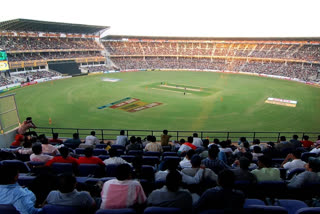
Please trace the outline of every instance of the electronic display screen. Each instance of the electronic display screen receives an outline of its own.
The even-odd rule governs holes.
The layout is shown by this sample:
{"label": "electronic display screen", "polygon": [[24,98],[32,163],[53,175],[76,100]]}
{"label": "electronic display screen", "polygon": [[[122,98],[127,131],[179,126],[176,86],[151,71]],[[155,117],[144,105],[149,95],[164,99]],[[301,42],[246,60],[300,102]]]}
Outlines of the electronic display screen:
{"label": "electronic display screen", "polygon": [[7,61],[7,53],[4,51],[0,51],[0,61]]}

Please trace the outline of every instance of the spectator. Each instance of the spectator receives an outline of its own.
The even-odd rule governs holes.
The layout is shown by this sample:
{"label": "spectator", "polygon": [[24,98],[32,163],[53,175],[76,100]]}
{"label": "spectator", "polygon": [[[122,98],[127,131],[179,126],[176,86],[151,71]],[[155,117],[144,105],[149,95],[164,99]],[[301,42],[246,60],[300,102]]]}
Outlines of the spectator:
{"label": "spectator", "polygon": [[179,208],[181,209],[183,213],[192,213],[192,203],[193,205],[191,193],[187,190],[181,188],[182,182],[182,178],[181,174],[177,171],[170,171],[166,177],[166,185],[161,188],[161,189],[154,190],[149,196],[147,202],[148,206],[167,207],[174,207]]}
{"label": "spectator", "polygon": [[252,171],[252,175],[253,174],[257,177],[257,181],[259,182],[264,181],[281,181],[280,172],[281,171],[277,168],[272,168],[272,159],[269,157],[265,155],[258,157],[258,163],[259,169],[256,169]]}
{"label": "spectator", "polygon": [[256,161],[259,159],[257,158],[263,155],[263,154],[261,150],[261,147],[259,146],[254,146],[253,148],[253,152],[252,153],[253,159],[251,160]]}
{"label": "spectator", "polygon": [[168,146],[169,140],[172,136],[170,135],[168,135],[168,130],[163,130],[163,134],[161,136],[161,146]]}
{"label": "spectator", "polygon": [[259,139],[254,139],[252,143],[252,146],[250,146],[250,150],[253,151],[254,146],[258,146],[262,149],[260,150],[263,151],[265,149],[263,145],[262,146]]}
{"label": "spectator", "polygon": [[42,144],[42,152],[46,154],[53,155],[53,156],[59,153],[58,150],[58,148],[50,144],[49,143],[47,138],[43,135],[40,135],[42,136],[38,136],[40,137],[40,141]]}
{"label": "spectator", "polygon": [[61,156],[56,156],[52,159],[48,161],[45,165],[47,166],[51,166],[54,163],[72,163],[72,164],[74,168],[78,166],[78,162],[77,159],[74,158],[69,155],[69,149],[66,147],[62,147],[59,149]]}
{"label": "spectator", "polygon": [[16,133],[15,140],[15,141],[11,143],[11,147],[12,146],[18,147],[21,146],[22,142],[23,142],[25,137],[23,136],[25,135],[17,134]]}
{"label": "spectator", "polygon": [[53,138],[48,141],[51,143],[57,144],[61,144],[64,142],[62,140],[58,138],[59,134],[57,133],[53,133]]}
{"label": "spectator", "polygon": [[75,189],[76,185],[76,178],[72,175],[61,175],[58,180],[58,190],[51,191],[47,197],[45,202],[43,203],[46,204],[67,206],[78,207],[87,211],[83,213],[94,213],[95,203],[94,199],[92,198],[88,192],[83,191],[79,192]]}
{"label": "spectator", "polygon": [[25,121],[21,124],[17,132],[22,135],[25,134],[28,129],[32,128],[36,128],[35,124],[32,122],[32,118],[31,117],[27,117]]}
{"label": "spectator", "polygon": [[252,185],[252,183],[256,183],[257,181],[256,177],[249,171],[249,168],[250,164],[251,164],[249,159],[245,157],[241,157],[239,160],[240,166],[240,168],[233,169],[231,170],[234,174],[235,176],[235,180],[245,181],[249,181]]}
{"label": "spectator", "polygon": [[162,152],[163,150],[162,151],[162,146],[156,142],[156,137],[154,136],[152,136],[150,140],[152,141],[145,146],[145,151],[156,152]]}
{"label": "spectator", "polygon": [[127,151],[134,150],[142,150],[142,144],[140,143],[135,142],[137,141],[137,140],[135,136],[131,136],[130,139],[130,143],[131,144],[127,145],[126,149]]}
{"label": "spectator", "polygon": [[192,167],[191,160],[192,157],[195,153],[195,151],[191,149],[191,150],[188,151],[186,155],[182,161],[181,160],[179,164],[181,168],[182,169],[186,168],[190,168]]}
{"label": "spectator", "polygon": [[91,135],[87,136],[85,140],[85,145],[92,146],[98,144],[99,144],[99,140],[98,139],[95,135],[95,131],[91,131]]}
{"label": "spectator", "polygon": [[297,139],[299,138],[298,135],[293,135],[291,141],[290,139],[290,143],[292,143],[294,147],[294,149],[301,147],[302,145],[300,141]]}
{"label": "spectator", "polygon": [[301,142],[304,148],[310,149],[313,145],[314,143],[311,141],[309,141],[309,136],[305,135],[304,134],[303,139]]}
{"label": "spectator", "polygon": [[208,153],[208,158],[202,160],[202,164],[207,168],[209,168],[217,174],[221,171],[225,169],[227,169],[231,168],[222,161],[218,159],[219,149],[216,145],[213,145],[209,148]]}
{"label": "spectator", "polygon": [[78,162],[78,164],[97,164],[101,166],[105,166],[105,165],[100,158],[96,157],[93,156],[93,148],[87,147],[89,148],[85,148],[84,151],[85,156],[83,157],[79,157]]}
{"label": "spectator", "polygon": [[222,209],[226,212],[231,211],[236,212],[240,212],[243,207],[245,200],[245,195],[241,191],[232,189],[234,188],[235,177],[232,171],[228,170],[224,170],[219,173],[218,178],[218,182],[219,186],[209,189],[203,193],[199,200],[195,205],[195,210],[199,212],[203,210],[216,209]]}
{"label": "spectator", "polygon": [[117,150],[113,148],[112,148],[110,149],[109,150],[109,154],[111,156],[107,159],[106,159],[103,161],[105,165],[114,164],[120,165],[121,164],[127,164],[131,165],[129,163],[120,157],[117,157]]}
{"label": "spectator", "polygon": [[20,154],[30,154],[28,155],[32,154],[32,142],[30,141],[25,141],[25,143],[24,143],[22,148],[20,148],[17,152]]}
{"label": "spectator", "polygon": [[315,141],[315,146],[319,146],[320,144],[320,136],[319,134],[316,142]]}
{"label": "spectator", "polygon": [[189,136],[188,138],[188,142],[183,143],[180,147],[178,151],[178,155],[182,156],[188,151],[191,149],[196,150],[197,147],[192,144],[193,142],[193,137]]}
{"label": "spectator", "polygon": [[126,131],[122,130],[121,129],[120,134],[121,135],[117,136],[115,145],[116,144],[117,145],[121,145],[125,147],[128,143],[128,139],[126,135],[125,137],[125,132]]}
{"label": "spectator", "polygon": [[79,137],[79,134],[78,133],[74,133],[73,136],[73,138],[71,139],[67,139],[63,144],[67,147],[68,147],[72,149],[78,148],[81,143],[82,143]]}
{"label": "spectator", "polygon": [[306,162],[302,161],[301,158],[301,152],[300,150],[296,150],[289,154],[288,154],[284,161],[282,162],[281,167],[285,168],[287,170],[287,174],[288,173],[293,170],[297,168],[304,168]]}
{"label": "spectator", "polygon": [[117,167],[116,174],[116,178],[105,182],[101,194],[101,200],[102,200],[100,208],[103,209],[117,209],[131,207],[135,207],[143,205],[146,201],[146,197],[143,189],[141,185],[138,181],[130,179],[132,170],[130,165],[126,164],[121,164]]}
{"label": "spectator", "polygon": [[22,188],[17,182],[19,176],[18,169],[15,167],[7,165],[1,165],[0,168],[1,173],[0,180],[0,204],[6,204],[13,205],[19,213],[24,214],[34,214],[41,213],[42,209],[37,209],[34,207],[36,200],[36,198],[34,194],[26,188]]}
{"label": "spectator", "polygon": [[192,144],[198,148],[202,148],[203,146],[203,142],[201,138],[199,138],[197,133],[193,133],[193,140]]}
{"label": "spectator", "polygon": [[40,144],[36,144],[32,146],[33,155],[32,153],[30,156],[30,161],[39,162],[46,162],[52,159],[53,157],[49,155],[45,154],[42,153],[42,145]]}

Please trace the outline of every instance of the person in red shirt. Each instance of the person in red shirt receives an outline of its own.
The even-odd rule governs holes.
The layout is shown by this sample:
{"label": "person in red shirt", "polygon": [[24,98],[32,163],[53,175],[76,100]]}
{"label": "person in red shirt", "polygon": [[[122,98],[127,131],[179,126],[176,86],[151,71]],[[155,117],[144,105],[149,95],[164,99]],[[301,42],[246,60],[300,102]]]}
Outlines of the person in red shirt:
{"label": "person in red shirt", "polygon": [[74,167],[77,167],[78,165],[78,161],[77,159],[70,156],[69,153],[69,149],[66,147],[61,147],[59,150],[61,156],[56,156],[52,159],[48,161],[45,165],[46,166],[50,166],[54,163],[72,163]]}
{"label": "person in red shirt", "polygon": [[314,143],[311,141],[309,141],[309,136],[305,135],[306,136],[303,136],[301,143],[302,143],[304,148],[311,148],[312,147]]}
{"label": "person in red shirt", "polygon": [[60,139],[58,139],[58,133],[53,133],[53,138],[48,141],[51,143],[57,144],[61,144],[64,142]]}
{"label": "person in red shirt", "polygon": [[84,152],[85,156],[83,157],[79,157],[78,162],[78,164],[97,164],[102,166],[106,166],[105,165],[101,159],[97,157],[94,157],[93,154],[93,148],[89,147],[87,148],[85,148]]}
{"label": "person in red shirt", "polygon": [[24,140],[24,135],[18,134],[16,134],[15,139],[14,143],[13,141],[11,145],[12,146],[18,147],[21,146],[21,145]]}

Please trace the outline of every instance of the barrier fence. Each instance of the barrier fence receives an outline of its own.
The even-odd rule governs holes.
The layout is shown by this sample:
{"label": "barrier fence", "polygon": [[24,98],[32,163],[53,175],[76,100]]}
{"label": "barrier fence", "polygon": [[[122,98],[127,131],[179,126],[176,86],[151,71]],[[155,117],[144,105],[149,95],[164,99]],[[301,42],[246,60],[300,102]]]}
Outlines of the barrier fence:
{"label": "barrier fence", "polygon": [[[279,141],[280,136],[286,136],[287,140],[291,140],[293,135],[298,135],[300,140],[304,135],[309,135],[309,140],[316,141],[320,133],[320,132],[300,132],[302,131],[294,132],[248,132],[218,131],[193,131],[169,130],[168,134],[172,136],[171,140],[179,140],[182,138],[186,140],[188,136],[192,136],[196,132],[200,138],[205,139],[209,139],[210,143],[214,138],[218,138],[220,141],[223,140],[229,139],[233,142],[237,142],[240,137],[246,137],[248,141],[253,141],[253,139],[260,139],[261,142],[268,142],[270,141],[275,142]],[[35,131],[39,134],[45,134],[49,139],[53,133],[58,133],[60,138],[72,138],[73,133],[78,133],[81,139],[83,139],[90,134],[91,130],[96,132],[96,137],[100,140],[115,140],[119,134],[121,130],[119,129],[95,129],[73,128],[61,128],[41,127],[37,127],[37,129],[30,131]],[[155,136],[159,142],[163,130],[137,130],[129,129],[124,131],[128,137],[132,136],[141,137],[142,141],[146,136],[151,135]]]}

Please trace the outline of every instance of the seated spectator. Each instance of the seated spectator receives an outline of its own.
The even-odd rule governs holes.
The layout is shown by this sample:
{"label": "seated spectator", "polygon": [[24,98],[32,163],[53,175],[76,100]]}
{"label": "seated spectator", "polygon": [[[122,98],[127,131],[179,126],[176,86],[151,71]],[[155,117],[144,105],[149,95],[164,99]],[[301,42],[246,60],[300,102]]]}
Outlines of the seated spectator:
{"label": "seated spectator", "polygon": [[96,157],[93,156],[93,148],[92,148],[89,147],[84,149],[84,155],[86,156],[82,157],[79,157],[78,162],[78,164],[97,164],[102,166],[106,165],[104,163],[100,158]]}
{"label": "seated spectator", "polygon": [[142,150],[142,144],[136,142],[136,138],[135,136],[131,136],[130,139],[130,143],[131,144],[127,145],[126,149],[127,151],[134,150]]}
{"label": "seated spectator", "polygon": [[203,142],[201,138],[199,138],[197,133],[193,133],[193,140],[192,144],[198,148],[202,148],[203,146]]}
{"label": "seated spectator", "polygon": [[256,183],[257,181],[256,177],[249,171],[249,167],[251,163],[249,159],[245,157],[241,157],[239,160],[240,167],[235,169],[230,170],[234,173],[235,177],[235,180],[241,180],[241,181],[245,180],[250,182],[251,183]]}
{"label": "seated spectator", "polygon": [[54,163],[72,163],[74,167],[76,167],[78,166],[78,162],[76,158],[71,157],[69,154],[69,148],[65,147],[62,147],[59,149],[61,156],[56,156],[52,159],[48,161],[45,165],[47,166],[51,166]]}
{"label": "seated spectator", "polygon": [[227,146],[229,145],[228,144],[227,141],[222,141],[220,144],[221,147],[219,148],[220,152],[223,152],[227,154],[232,154],[233,152],[231,148]]}
{"label": "seated spectator", "polygon": [[199,154],[202,159],[209,157],[208,156],[208,151],[209,141],[210,140],[207,139],[203,140],[203,151]]}
{"label": "seated spectator", "polygon": [[288,184],[288,188],[299,188],[303,186],[304,184],[309,183],[320,182],[320,173],[319,175],[320,169],[320,160],[316,158],[312,157],[310,157],[309,160],[309,162],[305,165],[306,171],[299,174],[295,176],[290,180]]}
{"label": "seated spectator", "polygon": [[250,145],[246,140],[245,142],[241,142],[241,144],[233,151],[233,155],[240,156],[242,155],[242,153],[250,152]]}
{"label": "seated spectator", "polygon": [[61,144],[64,142],[62,140],[58,138],[59,134],[57,133],[53,133],[53,138],[48,141],[51,143],[57,144]]}
{"label": "seated spectator", "polygon": [[113,148],[112,148],[108,150],[109,154],[110,157],[109,158],[104,160],[103,162],[105,165],[114,164],[119,164],[117,165],[123,164],[127,164],[132,165],[130,164],[126,161],[120,157],[117,157],[117,150]]}
{"label": "seated spectator", "polygon": [[248,140],[247,142],[246,137],[240,137],[238,143],[238,145],[245,144],[243,143],[248,143]]}
{"label": "seated spectator", "polygon": [[263,154],[260,146],[254,146],[253,148],[253,152],[252,153],[253,159],[251,160],[256,161],[259,159],[257,158],[263,155]]}
{"label": "seated spectator", "polygon": [[166,181],[165,186],[164,185],[161,189],[157,189],[153,191],[152,191],[147,200],[148,207],[149,206],[166,207],[172,207],[179,208],[181,209],[183,213],[192,213],[192,205],[193,203],[191,194],[188,190],[184,189],[181,187],[182,183],[182,178],[181,174],[177,171],[170,171],[166,177]]}
{"label": "seated spectator", "polygon": [[304,148],[310,149],[312,147],[314,143],[311,141],[309,141],[309,136],[305,135],[302,139],[303,139],[301,142]]}
{"label": "seated spectator", "polygon": [[192,157],[195,153],[195,151],[191,149],[191,150],[188,151],[186,155],[182,161],[181,160],[179,164],[181,168],[182,169],[186,168],[190,168],[192,167],[191,162],[190,163]]}
{"label": "seated spectator", "polygon": [[263,151],[265,149],[263,145],[261,144],[259,139],[254,139],[252,143],[252,146],[250,146],[250,150],[253,151],[254,146],[258,146],[262,149],[260,150]]}
{"label": "seated spectator", "polygon": [[152,136],[150,140],[152,141],[145,146],[145,151],[156,152],[161,152],[163,151],[162,148],[161,144],[157,143],[156,141],[156,137],[154,136]]}
{"label": "seated spectator", "polygon": [[294,145],[291,143],[287,141],[285,136],[281,136],[280,138],[280,142],[278,144],[277,143],[275,148],[277,149],[281,156],[286,156],[286,155],[294,150]]}
{"label": "seated spectator", "polygon": [[143,189],[141,185],[138,181],[130,179],[132,170],[130,165],[126,164],[121,164],[117,167],[116,174],[116,178],[105,182],[101,194],[101,200],[102,200],[100,208],[103,209],[116,209],[140,206],[146,202],[146,196]]}
{"label": "seated spectator", "polygon": [[40,137],[40,141],[42,144],[42,152],[46,154],[53,155],[53,156],[59,153],[58,150],[58,148],[50,144],[49,143],[47,138],[44,135]]}
{"label": "seated spectator", "polygon": [[95,135],[95,131],[91,131],[91,135],[90,135],[85,138],[85,143],[83,144],[91,146],[98,144],[99,144],[99,140],[98,139]]}
{"label": "seated spectator", "polygon": [[26,133],[28,129],[32,128],[36,128],[35,124],[32,122],[32,118],[31,117],[27,117],[25,121],[21,124],[17,131],[18,133],[19,134],[24,135]]}
{"label": "seated spectator", "polygon": [[168,130],[163,130],[163,134],[161,136],[161,146],[168,146],[169,140],[172,136],[170,135],[168,135]]}
{"label": "seated spectator", "polygon": [[219,173],[218,178],[218,184],[219,186],[209,189],[203,193],[198,201],[194,206],[195,210],[199,212],[203,210],[216,209],[224,209],[225,213],[232,212],[239,212],[243,207],[245,200],[245,195],[241,191],[233,189],[235,180],[235,177],[232,171],[228,170],[224,170]]}
{"label": "seated spectator", "polygon": [[39,162],[46,162],[52,159],[53,157],[49,155],[45,154],[42,153],[42,145],[37,143],[38,144],[33,145],[32,148],[33,154],[30,155],[30,161]]}
{"label": "seated spectator", "polygon": [[24,214],[36,214],[41,213],[42,210],[34,207],[35,206],[36,198],[33,192],[32,192],[26,188],[22,188],[17,182],[19,175],[18,170],[16,167],[5,165],[0,165],[0,174],[3,176],[0,176],[0,204],[6,204],[13,205],[19,213]]}
{"label": "seated spectator", "polygon": [[310,151],[310,153],[314,153],[318,155],[320,154],[320,145],[317,146]]}
{"label": "seated spectator", "polygon": [[171,149],[173,152],[177,152],[183,143],[185,143],[185,140],[184,139],[180,139],[180,141],[171,140],[173,141],[169,143],[171,145]]}
{"label": "seated spectator", "polygon": [[81,143],[82,143],[79,137],[79,134],[78,133],[74,133],[73,136],[73,138],[71,139],[67,139],[63,144],[67,147],[68,147],[72,149],[78,148]]}
{"label": "seated spectator", "polygon": [[48,195],[44,203],[45,204],[58,205],[67,206],[78,207],[87,211],[82,213],[94,213],[95,203],[94,199],[92,198],[88,192],[83,191],[79,192],[75,189],[76,185],[76,178],[72,175],[61,175],[58,179],[58,190],[51,191]]}
{"label": "seated spectator", "polygon": [[292,143],[294,147],[294,149],[301,147],[302,145],[300,141],[297,139],[299,138],[298,135],[293,135],[291,141],[290,139],[290,143]]}
{"label": "seated spectator", "polygon": [[319,146],[320,144],[320,136],[319,134],[317,140],[314,145],[317,146]]}
{"label": "seated spectator", "polygon": [[218,159],[219,149],[216,145],[213,145],[209,148],[208,153],[208,158],[202,160],[202,165],[203,165],[207,168],[209,168],[217,174],[221,171],[225,169],[229,169],[230,167],[222,161]]}
{"label": "seated spectator", "polygon": [[22,148],[20,148],[17,152],[20,154],[32,154],[32,142],[30,141],[25,141],[25,143],[24,143]]}
{"label": "seated spectator", "polygon": [[15,141],[11,143],[11,147],[12,146],[18,147],[22,145],[24,141],[24,137],[25,139],[24,135],[18,134],[16,134],[15,139]]}
{"label": "seated spectator", "polygon": [[125,137],[125,131],[123,130],[121,130],[120,133],[119,137],[118,135],[116,139],[115,145],[121,145],[125,147],[128,143],[128,139],[126,135]]}
{"label": "seated spectator", "polygon": [[306,163],[307,162],[302,161],[301,158],[301,152],[300,150],[296,150],[289,154],[288,154],[284,161],[282,162],[281,167],[287,169],[287,173],[288,173],[293,170],[299,168],[304,168]]}
{"label": "seated spectator", "polygon": [[188,142],[183,143],[180,147],[178,151],[178,155],[181,156],[182,156],[188,151],[191,149],[196,150],[197,147],[192,144],[193,142],[193,137],[189,136],[188,138]]}
{"label": "seated spectator", "polygon": [[251,172],[257,177],[257,181],[259,182],[264,181],[281,181],[280,172],[281,171],[277,168],[272,168],[272,159],[269,157],[265,155],[258,157],[258,163],[259,169],[256,169]]}

